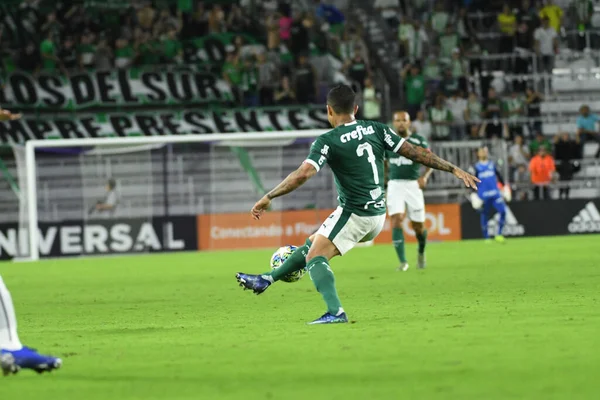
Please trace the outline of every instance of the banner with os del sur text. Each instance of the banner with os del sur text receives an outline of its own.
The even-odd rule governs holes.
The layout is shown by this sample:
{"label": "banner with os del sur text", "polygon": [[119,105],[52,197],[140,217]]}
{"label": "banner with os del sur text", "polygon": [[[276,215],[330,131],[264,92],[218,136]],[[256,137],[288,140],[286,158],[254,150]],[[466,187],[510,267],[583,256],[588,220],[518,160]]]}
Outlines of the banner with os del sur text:
{"label": "banner with os del sur text", "polygon": [[[110,219],[79,221],[65,221],[53,223],[39,222],[39,247],[40,257],[55,257],[159,252],[197,250],[196,216],[179,216],[177,217],[156,217],[149,219],[138,218],[134,219]],[[28,229],[20,229],[17,223],[12,224],[0,224],[0,260],[11,259],[17,257],[25,257],[28,253]]]}
{"label": "banner with os del sur text", "polygon": [[[198,249],[205,250],[260,248],[275,248],[289,244],[298,245],[304,243],[307,237],[316,232],[322,223],[333,210],[300,210],[298,211],[280,211],[267,213],[258,221],[253,220],[248,213],[202,215],[198,216]],[[428,239],[434,241],[452,241],[461,239],[460,207],[456,204],[427,205],[426,225],[429,232]],[[391,243],[391,232],[389,218],[383,230],[375,241],[377,243]],[[408,242],[416,242],[414,234],[407,220],[404,226],[405,237]]]}
{"label": "banner with os del sur text", "polygon": [[22,111],[29,109],[76,110],[92,107],[138,107],[146,105],[221,103],[228,102],[233,99],[231,88],[225,81],[210,73],[186,69],[147,71],[135,69],[109,71],[81,72],[67,76],[62,76],[41,74],[36,76],[23,72],[16,71],[4,78],[0,90],[0,107]]}
{"label": "banner with os del sur text", "polygon": [[216,110],[195,110],[177,111],[161,110],[153,112],[121,113],[78,115],[74,117],[64,117],[24,118],[20,120],[0,122],[0,144],[16,144],[32,139],[79,138],[147,136],[252,132],[311,129],[329,129],[325,108],[321,107],[316,108],[306,107],[286,107],[284,108],[268,108]]}

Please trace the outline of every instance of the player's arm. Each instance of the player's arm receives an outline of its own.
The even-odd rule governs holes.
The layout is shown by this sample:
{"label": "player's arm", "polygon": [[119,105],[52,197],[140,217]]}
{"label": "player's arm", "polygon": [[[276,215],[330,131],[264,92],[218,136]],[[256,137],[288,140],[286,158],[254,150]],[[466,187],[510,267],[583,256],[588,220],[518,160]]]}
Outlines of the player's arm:
{"label": "player's arm", "polygon": [[[424,172],[420,177],[418,180],[419,188],[424,189],[426,185],[429,178],[433,171],[433,169],[429,167],[426,167]],[[428,150],[429,151],[431,151],[427,141],[425,139],[422,143],[424,148]]]}
{"label": "player's arm", "polygon": [[16,120],[21,118],[22,115],[19,113],[12,113],[8,110],[2,109],[0,107],[0,121]]}
{"label": "player's arm", "polygon": [[419,146],[414,146],[404,140],[396,151],[396,153],[430,168],[439,170],[451,173],[466,184],[465,186],[477,189],[476,183],[481,181],[478,178],[466,172],[449,162],[439,157],[429,150]]}
{"label": "player's arm", "polygon": [[498,167],[494,167],[495,169],[495,171],[496,177],[499,183],[504,186],[505,184],[505,182],[502,175],[497,168]]}

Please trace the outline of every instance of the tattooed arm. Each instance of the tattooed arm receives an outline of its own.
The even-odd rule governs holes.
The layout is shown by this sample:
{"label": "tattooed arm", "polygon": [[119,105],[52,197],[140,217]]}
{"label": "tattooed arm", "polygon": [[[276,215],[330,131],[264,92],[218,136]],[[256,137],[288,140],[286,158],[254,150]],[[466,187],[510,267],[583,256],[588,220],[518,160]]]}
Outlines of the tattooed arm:
{"label": "tattooed arm", "polygon": [[397,152],[403,156],[427,167],[452,173],[458,168],[451,163],[439,157],[429,150],[418,146],[412,146],[409,142],[405,141]]}
{"label": "tattooed arm", "polygon": [[261,216],[270,206],[271,200],[289,193],[297,189],[318,172],[317,170],[312,164],[305,162],[296,170],[288,175],[282,182],[269,192],[255,204],[251,211],[253,217],[258,220]]}
{"label": "tattooed arm", "polygon": [[480,182],[479,179],[466,172],[449,162],[439,157],[429,150],[418,146],[414,146],[405,141],[398,150],[398,154],[421,164],[427,167],[451,173],[464,182],[466,186],[475,189],[477,189],[476,182]]}

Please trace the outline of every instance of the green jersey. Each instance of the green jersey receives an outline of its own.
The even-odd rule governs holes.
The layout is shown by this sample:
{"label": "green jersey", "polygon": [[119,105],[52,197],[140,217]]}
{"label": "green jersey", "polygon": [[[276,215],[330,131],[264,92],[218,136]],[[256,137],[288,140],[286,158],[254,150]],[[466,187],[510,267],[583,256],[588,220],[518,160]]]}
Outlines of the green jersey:
{"label": "green jersey", "polygon": [[[389,164],[389,180],[417,180],[420,176],[420,172],[421,164],[415,162],[411,160],[392,152],[388,151],[386,154]],[[410,144],[428,149],[429,147],[427,140],[423,137],[417,134],[411,133],[406,139]]]}
{"label": "green jersey", "polygon": [[377,122],[358,120],[340,126],[318,137],[312,145],[309,155],[305,162],[309,163],[319,170],[327,163],[333,171],[340,206],[346,210],[360,216],[371,216],[384,214],[386,210],[384,182],[384,161],[386,150],[397,152],[405,141],[386,125]]}

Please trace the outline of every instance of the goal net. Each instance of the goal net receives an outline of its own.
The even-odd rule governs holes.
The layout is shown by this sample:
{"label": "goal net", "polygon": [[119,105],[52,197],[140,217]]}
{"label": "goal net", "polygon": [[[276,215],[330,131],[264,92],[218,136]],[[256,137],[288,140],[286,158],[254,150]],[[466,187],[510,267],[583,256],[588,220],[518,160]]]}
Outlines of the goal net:
{"label": "goal net", "polygon": [[259,223],[252,221],[249,210],[262,195],[298,166],[306,156],[313,139],[324,131],[322,130],[233,134],[28,141],[25,146],[14,146],[15,168],[20,190],[18,215],[5,215],[4,219],[16,220],[18,229],[2,237],[5,252],[12,248],[12,257],[33,260],[44,257],[241,248],[273,248],[302,241],[319,225],[336,203],[335,189],[332,175],[327,168],[308,182],[303,189],[274,201],[272,210]]}

